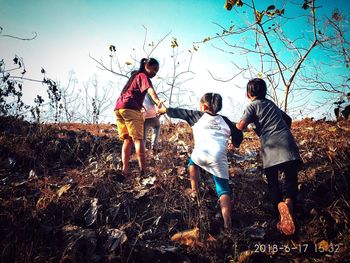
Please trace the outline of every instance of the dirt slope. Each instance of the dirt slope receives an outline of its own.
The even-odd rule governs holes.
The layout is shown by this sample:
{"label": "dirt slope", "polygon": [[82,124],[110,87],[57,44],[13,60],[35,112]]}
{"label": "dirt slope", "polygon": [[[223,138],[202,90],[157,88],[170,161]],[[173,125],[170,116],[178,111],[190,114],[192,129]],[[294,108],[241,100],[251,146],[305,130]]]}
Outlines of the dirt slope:
{"label": "dirt slope", "polygon": [[[199,203],[186,196],[186,189],[190,186],[186,169],[192,145],[191,129],[184,123],[162,125],[161,150],[158,154],[147,153],[148,164],[147,177],[139,178],[136,159],[132,161],[133,176],[125,181],[120,173],[120,144],[117,139],[115,129],[110,125],[90,125],[74,124],[40,125],[10,118],[0,118],[0,257],[2,262],[289,262],[343,262],[350,259],[350,198],[349,194],[350,160],[350,123],[345,121],[336,123],[320,121],[305,120],[293,123],[293,131],[300,148],[304,164],[299,174],[299,203],[295,212],[298,224],[298,231],[292,238],[285,238],[276,231],[272,208],[268,202],[266,179],[262,175],[258,138],[251,132],[246,133],[244,141],[240,148],[229,155],[231,177],[230,182],[233,192],[233,231],[225,236],[221,234],[222,221],[213,185],[208,175],[203,174]],[[199,230],[190,232],[184,245],[170,239],[175,233],[196,228]]]}

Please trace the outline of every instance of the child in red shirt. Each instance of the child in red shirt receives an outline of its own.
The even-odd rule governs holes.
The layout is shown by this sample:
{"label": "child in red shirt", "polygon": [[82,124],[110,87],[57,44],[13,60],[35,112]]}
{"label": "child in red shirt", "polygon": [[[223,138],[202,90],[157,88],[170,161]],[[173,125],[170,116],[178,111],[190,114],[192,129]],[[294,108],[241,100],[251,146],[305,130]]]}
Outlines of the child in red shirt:
{"label": "child in red shirt", "polygon": [[134,73],[124,87],[116,103],[115,110],[117,121],[118,133],[120,138],[123,142],[122,151],[123,175],[127,176],[129,172],[129,163],[132,145],[134,144],[138,160],[141,175],[143,175],[145,171],[145,161],[144,130],[144,119],[143,114],[141,111],[144,99],[147,93],[148,93],[157,106],[161,106],[161,102],[158,97],[152,85],[151,79],[156,75],[159,69],[159,64],[157,60],[153,58],[148,59],[144,58],[141,61],[139,70]]}

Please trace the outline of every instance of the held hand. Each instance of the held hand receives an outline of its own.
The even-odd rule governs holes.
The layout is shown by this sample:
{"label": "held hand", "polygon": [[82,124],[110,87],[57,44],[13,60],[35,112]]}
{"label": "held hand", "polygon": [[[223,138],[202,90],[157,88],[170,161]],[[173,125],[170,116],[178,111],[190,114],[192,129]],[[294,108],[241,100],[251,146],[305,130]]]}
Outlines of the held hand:
{"label": "held hand", "polygon": [[157,114],[161,115],[166,113],[166,109],[167,109],[163,103],[164,102],[160,102],[158,105],[157,112]]}
{"label": "held hand", "polygon": [[229,152],[234,152],[235,148],[235,146],[231,143],[229,143],[227,148]]}

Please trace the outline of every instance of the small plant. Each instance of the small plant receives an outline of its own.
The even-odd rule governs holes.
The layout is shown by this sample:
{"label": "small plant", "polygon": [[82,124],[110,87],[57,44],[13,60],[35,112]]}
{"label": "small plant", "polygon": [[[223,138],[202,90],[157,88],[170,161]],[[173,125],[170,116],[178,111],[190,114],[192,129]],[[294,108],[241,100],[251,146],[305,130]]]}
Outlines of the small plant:
{"label": "small plant", "polygon": [[22,89],[22,79],[16,80],[10,73],[23,67],[23,71],[21,72],[22,78],[26,71],[22,59],[16,55],[13,60],[15,67],[10,69],[6,69],[6,64],[3,59],[0,62],[0,116],[6,116],[11,115],[17,117],[25,110],[26,110],[30,107],[24,103],[22,99],[23,94]]}
{"label": "small plant", "polygon": [[[54,110],[55,121],[57,122],[60,111],[60,107],[59,103],[61,99],[60,91],[58,90],[56,82],[50,79],[45,76],[45,71],[42,67],[41,72],[44,76],[43,80],[24,77],[27,71],[22,57],[15,55],[13,59],[13,66],[8,66],[4,59],[0,57],[0,116],[13,116],[17,118],[21,116],[25,117],[29,110],[36,121],[40,121],[40,107],[44,104],[44,99],[38,95],[34,100],[35,106],[31,107],[23,102],[23,83],[26,81],[40,83],[47,86],[48,90],[47,90],[50,101],[50,105]],[[35,32],[33,38],[23,38],[7,34],[3,34],[3,29],[0,25],[0,37],[8,37],[25,41],[30,41],[36,38],[37,34]]]}
{"label": "small plant", "polygon": [[44,76],[42,83],[47,85],[47,90],[48,96],[50,100],[49,106],[53,111],[54,118],[54,122],[58,122],[61,111],[63,107],[60,103],[62,96],[61,97],[61,92],[58,88],[57,83],[51,79],[47,78],[45,74],[46,72],[42,67],[41,72]]}
{"label": "small plant", "polygon": [[42,105],[44,101],[42,97],[38,95],[37,96],[34,100],[35,106],[30,109],[31,113],[34,120],[39,123],[40,122],[40,118],[41,114],[40,108]]}

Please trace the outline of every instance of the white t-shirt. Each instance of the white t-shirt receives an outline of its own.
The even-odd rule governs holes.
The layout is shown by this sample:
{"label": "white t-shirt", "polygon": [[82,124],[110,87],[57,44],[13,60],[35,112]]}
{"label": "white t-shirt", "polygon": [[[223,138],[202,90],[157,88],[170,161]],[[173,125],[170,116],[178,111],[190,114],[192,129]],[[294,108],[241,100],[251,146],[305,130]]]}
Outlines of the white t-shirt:
{"label": "white t-shirt", "polygon": [[227,146],[228,140],[231,135],[231,131],[229,127],[221,116],[217,115],[213,116],[207,113],[206,113],[192,126],[195,145],[191,157],[192,161],[205,170],[214,175],[221,178],[228,179],[229,177],[228,171],[227,150]]}
{"label": "white t-shirt", "polygon": [[191,158],[194,163],[211,174],[221,178],[228,179],[229,177],[228,171],[227,148],[227,144],[230,136],[232,139],[232,143],[238,148],[243,138],[242,132],[236,128],[234,124],[227,117],[220,115],[211,115],[207,113],[199,111],[182,109],[180,108],[167,108],[167,115],[170,117],[184,119],[191,126],[192,126],[194,138],[194,147]]}
{"label": "white t-shirt", "polygon": [[145,119],[153,118],[157,116],[157,111],[156,107],[153,102],[151,98],[147,93],[146,95],[143,104],[144,111],[144,115]]}

